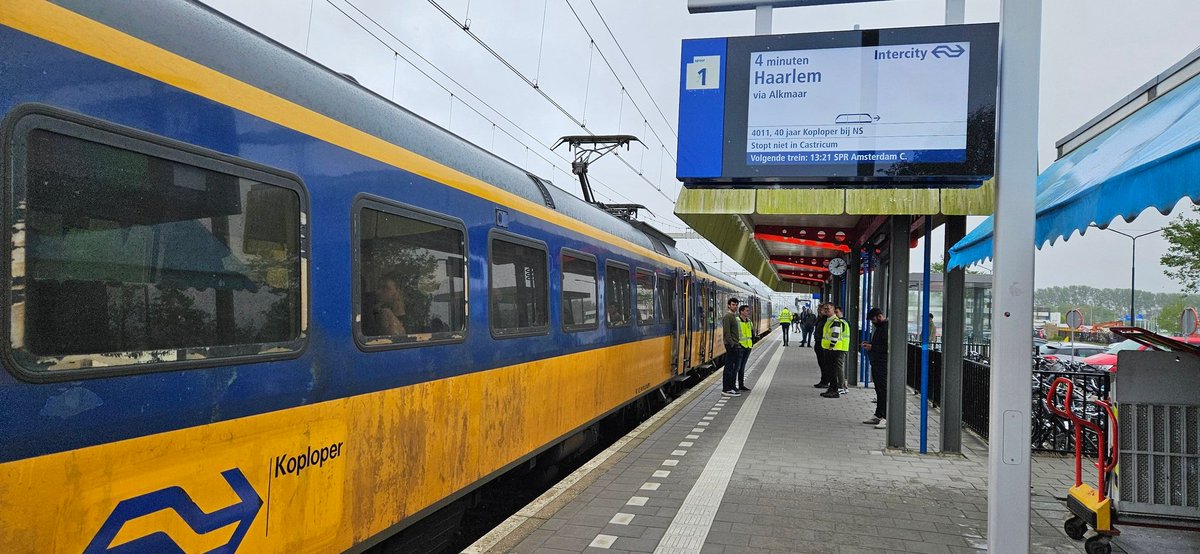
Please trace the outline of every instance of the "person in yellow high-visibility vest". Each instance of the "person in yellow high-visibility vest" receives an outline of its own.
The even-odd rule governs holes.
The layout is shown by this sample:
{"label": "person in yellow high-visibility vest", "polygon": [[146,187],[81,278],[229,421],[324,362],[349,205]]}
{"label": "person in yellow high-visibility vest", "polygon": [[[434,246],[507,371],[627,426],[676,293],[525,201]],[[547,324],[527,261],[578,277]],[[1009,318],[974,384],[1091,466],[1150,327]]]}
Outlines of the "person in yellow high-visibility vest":
{"label": "person in yellow high-visibility vest", "polygon": [[792,312],[787,307],[783,307],[778,316],[778,320],[782,331],[783,345],[787,347],[789,338],[789,332],[793,316]]}
{"label": "person in yellow high-visibility vest", "polygon": [[738,371],[736,376],[737,386],[736,390],[740,392],[749,392],[751,389],[746,386],[744,380],[746,367],[753,343],[753,333],[752,322],[750,318],[750,306],[742,304],[739,308],[739,343],[741,347],[740,351],[742,356],[742,360],[738,367]]}
{"label": "person in yellow high-visibility vest", "polygon": [[828,318],[822,328],[820,345],[825,355],[824,374],[821,380],[829,384],[829,389],[820,396],[828,398],[840,398],[839,389],[843,389],[845,359],[850,346],[851,332],[848,322],[837,316],[831,304],[826,304],[825,308],[828,314]]}

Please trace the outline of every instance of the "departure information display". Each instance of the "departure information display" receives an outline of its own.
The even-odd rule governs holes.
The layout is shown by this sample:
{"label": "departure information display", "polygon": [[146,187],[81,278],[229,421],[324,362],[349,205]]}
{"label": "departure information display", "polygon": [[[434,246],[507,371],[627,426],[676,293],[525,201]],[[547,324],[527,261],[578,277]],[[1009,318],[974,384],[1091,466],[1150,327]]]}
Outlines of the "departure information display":
{"label": "departure information display", "polygon": [[888,161],[920,161],[963,162],[966,156],[967,98],[970,43],[957,42],[880,47],[751,52],[747,123],[746,164],[816,164]]}
{"label": "departure information display", "polygon": [[679,178],[689,185],[736,186],[976,186],[994,173],[995,118],[998,27],[994,24],[973,25],[690,40],[684,42],[681,74]]}

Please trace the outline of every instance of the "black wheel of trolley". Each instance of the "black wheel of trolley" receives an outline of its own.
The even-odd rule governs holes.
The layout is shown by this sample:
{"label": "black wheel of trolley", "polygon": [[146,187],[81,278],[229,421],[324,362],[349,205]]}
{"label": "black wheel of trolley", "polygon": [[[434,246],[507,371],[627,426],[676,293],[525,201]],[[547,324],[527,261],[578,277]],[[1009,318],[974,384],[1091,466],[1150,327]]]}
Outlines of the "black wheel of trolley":
{"label": "black wheel of trolley", "polygon": [[1064,531],[1066,532],[1067,536],[1074,540],[1082,540],[1087,531],[1087,525],[1080,517],[1072,517],[1064,522]]}
{"label": "black wheel of trolley", "polygon": [[1085,551],[1089,554],[1111,554],[1112,551],[1109,537],[1102,535],[1097,535],[1088,539],[1085,543]]}

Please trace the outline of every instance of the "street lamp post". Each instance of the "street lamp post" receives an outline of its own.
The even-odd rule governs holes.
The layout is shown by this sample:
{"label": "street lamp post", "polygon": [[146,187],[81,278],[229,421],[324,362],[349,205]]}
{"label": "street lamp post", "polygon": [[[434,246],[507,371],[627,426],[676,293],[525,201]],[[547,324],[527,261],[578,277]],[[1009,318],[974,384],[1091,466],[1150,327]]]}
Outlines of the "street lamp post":
{"label": "street lamp post", "polygon": [[[1129,313],[1130,327],[1136,326],[1135,311],[1135,296],[1136,292],[1135,283],[1136,261],[1136,239],[1161,232],[1166,228],[1150,231],[1136,235],[1132,235],[1121,231],[1109,228],[1105,230],[1113,232],[1131,239],[1131,293]],[[1092,223],[1092,227],[1101,228]]]}

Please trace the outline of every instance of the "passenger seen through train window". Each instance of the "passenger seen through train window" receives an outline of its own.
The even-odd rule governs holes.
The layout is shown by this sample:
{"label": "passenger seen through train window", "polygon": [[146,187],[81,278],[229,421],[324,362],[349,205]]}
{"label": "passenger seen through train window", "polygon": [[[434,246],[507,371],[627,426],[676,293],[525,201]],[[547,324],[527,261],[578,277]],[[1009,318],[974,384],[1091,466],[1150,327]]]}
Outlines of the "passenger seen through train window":
{"label": "passenger seen through train window", "polygon": [[439,224],[432,218],[409,217],[364,207],[360,211],[359,242],[361,291],[360,331],[370,346],[402,342],[418,342],[461,338],[466,324],[466,301],[464,265],[464,238],[461,230]]}

